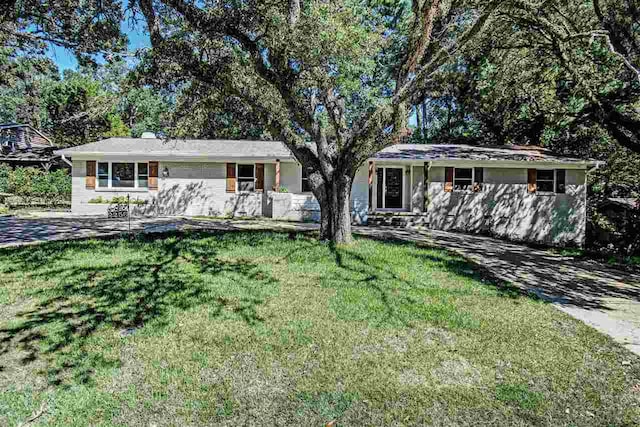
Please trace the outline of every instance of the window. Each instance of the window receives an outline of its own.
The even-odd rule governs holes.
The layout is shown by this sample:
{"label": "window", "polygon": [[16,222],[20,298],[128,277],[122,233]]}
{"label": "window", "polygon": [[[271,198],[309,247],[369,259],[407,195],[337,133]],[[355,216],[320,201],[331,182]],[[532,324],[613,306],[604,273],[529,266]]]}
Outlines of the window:
{"label": "window", "polygon": [[308,172],[306,170],[303,165],[302,170],[302,192],[310,192],[312,191],[311,186],[309,182]]}
{"label": "window", "polygon": [[112,163],[112,175],[111,182],[113,188],[131,188],[135,187],[135,170],[134,172],[135,164],[133,163]]}
{"label": "window", "polygon": [[254,172],[255,172],[253,164],[237,164],[238,190],[240,191],[251,192],[255,191],[255,177]]}
{"label": "window", "polygon": [[454,168],[454,190],[466,190],[470,191],[472,189],[473,179],[473,168]]}
{"label": "window", "polygon": [[148,164],[146,163],[139,163],[137,164],[138,168],[137,175],[138,183],[138,187],[141,188],[148,188]]}
{"label": "window", "polygon": [[105,162],[106,163],[98,163],[98,187],[107,188],[109,185],[109,164]]}
{"label": "window", "polygon": [[554,192],[555,172],[554,170],[542,170],[538,169],[537,171],[536,186],[536,190],[540,192]]}
{"label": "window", "polygon": [[147,189],[149,186],[149,168],[148,163],[108,162],[99,162],[97,165],[97,170],[98,188],[136,188]]}

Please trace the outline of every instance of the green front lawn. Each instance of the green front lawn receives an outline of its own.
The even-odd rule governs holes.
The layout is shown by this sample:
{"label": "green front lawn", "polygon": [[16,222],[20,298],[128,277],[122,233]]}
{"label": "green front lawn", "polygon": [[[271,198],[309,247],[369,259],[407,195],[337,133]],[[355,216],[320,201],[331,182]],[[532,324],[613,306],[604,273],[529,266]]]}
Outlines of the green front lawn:
{"label": "green front lawn", "polygon": [[242,233],[177,235],[156,239],[67,242],[0,251],[0,425],[15,425],[35,416],[32,425],[322,425],[336,419],[339,425],[437,424],[542,425],[640,425],[640,359],[595,331],[543,303],[483,280],[469,263],[444,251],[405,244],[359,239],[353,246],[336,248],[301,234]]}

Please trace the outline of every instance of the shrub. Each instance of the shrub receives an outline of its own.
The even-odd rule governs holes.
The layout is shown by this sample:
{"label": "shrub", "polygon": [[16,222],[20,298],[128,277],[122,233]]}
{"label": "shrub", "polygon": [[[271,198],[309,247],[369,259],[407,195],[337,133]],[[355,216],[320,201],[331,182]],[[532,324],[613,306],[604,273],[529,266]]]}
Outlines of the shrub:
{"label": "shrub", "polygon": [[[111,199],[105,199],[100,196],[96,197],[97,198],[90,199],[88,203],[93,204],[127,204],[127,196],[116,196]],[[137,199],[130,199],[129,202],[130,205],[143,205],[147,203],[147,201],[136,198]]]}
{"label": "shrub", "polygon": [[98,196],[98,197],[90,199],[88,202],[90,204],[101,204],[108,203],[108,200],[103,199],[101,196]]}
{"label": "shrub", "polygon": [[11,173],[12,172],[10,167],[6,164],[0,164],[0,193],[7,193],[9,188],[9,177]]}
{"label": "shrub", "polygon": [[71,195],[71,178],[66,170],[63,169],[52,172],[45,171],[31,167],[19,167],[13,170],[4,168],[0,169],[0,185],[2,185],[3,173],[6,178],[6,192],[11,193],[21,198],[24,203],[28,204],[32,204],[36,202],[51,205],[57,205],[69,200]]}

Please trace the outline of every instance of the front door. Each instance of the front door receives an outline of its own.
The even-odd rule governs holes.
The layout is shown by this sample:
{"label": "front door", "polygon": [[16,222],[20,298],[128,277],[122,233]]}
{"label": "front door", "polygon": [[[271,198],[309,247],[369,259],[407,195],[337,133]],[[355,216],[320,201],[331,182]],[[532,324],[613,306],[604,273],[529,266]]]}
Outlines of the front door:
{"label": "front door", "polygon": [[386,182],[385,183],[385,208],[390,209],[402,209],[403,193],[403,168],[386,168],[385,173]]}

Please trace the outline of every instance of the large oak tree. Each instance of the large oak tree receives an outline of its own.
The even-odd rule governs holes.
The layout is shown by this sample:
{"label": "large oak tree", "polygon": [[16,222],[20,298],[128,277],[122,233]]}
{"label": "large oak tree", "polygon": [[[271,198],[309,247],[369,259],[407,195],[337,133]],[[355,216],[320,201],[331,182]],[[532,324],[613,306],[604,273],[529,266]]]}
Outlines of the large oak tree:
{"label": "large oak tree", "polygon": [[254,1],[137,0],[137,5],[147,21],[153,49],[145,64],[148,73],[172,85],[197,84],[205,92],[213,91],[242,100],[264,124],[273,137],[283,141],[307,171],[312,189],[321,207],[321,238],[348,243],[351,239],[351,188],[356,170],[374,153],[385,147],[398,142],[406,135],[410,106],[421,99],[437,73],[466,45],[485,29],[494,11],[500,7],[501,1],[419,0],[409,2],[377,1]]}

